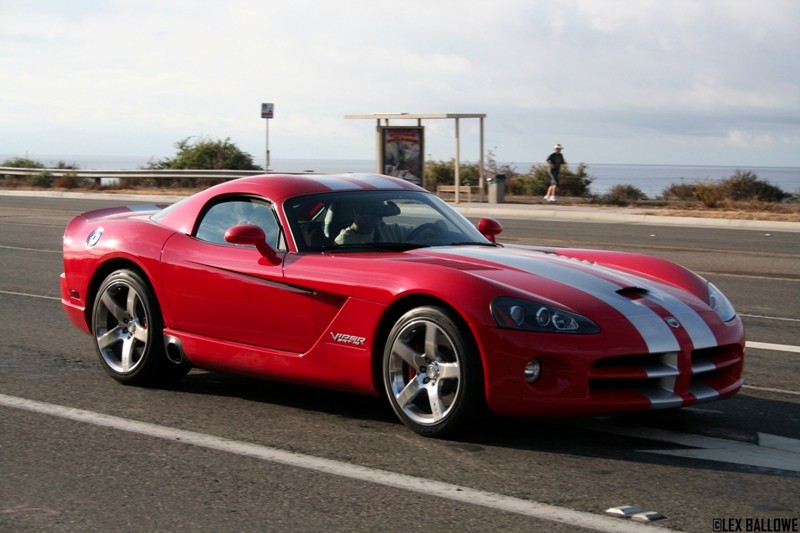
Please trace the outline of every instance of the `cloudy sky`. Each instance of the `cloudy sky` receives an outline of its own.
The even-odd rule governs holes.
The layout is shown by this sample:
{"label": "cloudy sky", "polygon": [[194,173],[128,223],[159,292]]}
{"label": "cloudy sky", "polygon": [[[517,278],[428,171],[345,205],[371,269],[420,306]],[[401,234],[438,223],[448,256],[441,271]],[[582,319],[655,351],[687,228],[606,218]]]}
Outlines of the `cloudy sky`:
{"label": "cloudy sky", "polygon": [[[556,141],[564,145],[568,162],[748,166],[800,166],[800,3],[796,0],[405,0],[225,0],[0,0],[0,154],[28,155],[47,154],[142,156],[144,160],[175,155],[174,142],[192,136],[231,140],[263,165],[267,123],[260,116],[261,102],[275,103],[275,117],[268,123],[271,158],[368,159],[374,158],[374,120],[345,120],[344,115],[383,112],[432,113],[485,113],[485,147],[503,162],[542,161]],[[426,153],[438,161],[454,157],[454,121],[426,121]],[[478,160],[478,120],[462,120],[461,156],[466,161]]]}

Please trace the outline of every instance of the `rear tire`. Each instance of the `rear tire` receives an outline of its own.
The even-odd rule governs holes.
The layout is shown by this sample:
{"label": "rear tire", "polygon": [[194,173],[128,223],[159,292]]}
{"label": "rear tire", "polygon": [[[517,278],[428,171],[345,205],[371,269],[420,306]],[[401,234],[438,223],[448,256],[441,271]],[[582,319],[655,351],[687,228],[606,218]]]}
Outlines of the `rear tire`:
{"label": "rear tire", "polygon": [[480,358],[469,333],[458,318],[445,308],[425,306],[408,311],[396,323],[389,334],[384,348],[382,374],[386,392],[393,409],[402,422],[418,434],[430,437],[444,437],[458,435],[483,419],[485,402]]}
{"label": "rear tire", "polygon": [[169,360],[166,355],[163,333],[163,320],[157,300],[151,288],[138,273],[131,270],[123,269],[112,273],[102,282],[94,303],[92,317],[92,331],[97,352],[102,366],[110,376],[121,383],[133,385],[156,385],[176,380],[188,372],[190,365],[186,362],[176,363]]}

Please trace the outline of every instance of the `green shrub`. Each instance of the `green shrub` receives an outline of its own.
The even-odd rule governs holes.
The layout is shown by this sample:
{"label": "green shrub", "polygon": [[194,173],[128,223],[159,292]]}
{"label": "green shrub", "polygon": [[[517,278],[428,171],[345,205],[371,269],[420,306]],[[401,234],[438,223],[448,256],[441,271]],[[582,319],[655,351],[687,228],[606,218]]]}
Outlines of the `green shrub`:
{"label": "green shrub", "polygon": [[[455,181],[455,158],[448,161],[426,161],[424,170],[423,185],[427,190],[435,192],[438,185],[453,185]],[[498,165],[493,150],[488,150],[484,162],[484,178],[488,180],[497,175],[506,175],[506,184],[517,174],[509,164]],[[480,179],[480,165],[476,163],[459,163],[459,176],[461,185],[478,186]]]}
{"label": "green shrub", "polygon": [[[156,162],[150,162],[146,168],[153,169],[166,169],[175,170],[179,169],[208,170],[263,170],[260,166],[255,165],[251,155],[241,151],[228,137],[224,140],[216,140],[200,137],[191,143],[190,137],[177,142],[175,146],[178,150],[174,158],[166,158]],[[172,179],[158,179],[154,185],[160,188],[171,188],[180,187],[195,188],[199,185],[208,186],[225,181],[225,179],[209,179],[176,178]],[[139,180],[138,187],[147,187],[154,186],[146,180]]]}
{"label": "green shrub", "polygon": [[[438,185],[453,185],[455,181],[455,158],[448,161],[426,161],[425,165],[423,181],[423,186],[430,191],[435,191]],[[477,186],[479,182],[479,165],[476,163],[460,163],[459,168],[459,177],[461,185]]]}
{"label": "green shrub", "polygon": [[0,166],[16,168],[23,168],[27,169],[34,168],[45,168],[45,164],[39,161],[24,157],[15,157],[4,161]]}
{"label": "green shrub", "polygon": [[48,188],[52,187],[53,183],[55,180],[55,176],[49,172],[43,171],[36,174],[31,175],[27,177],[27,181],[28,185],[33,187]]}

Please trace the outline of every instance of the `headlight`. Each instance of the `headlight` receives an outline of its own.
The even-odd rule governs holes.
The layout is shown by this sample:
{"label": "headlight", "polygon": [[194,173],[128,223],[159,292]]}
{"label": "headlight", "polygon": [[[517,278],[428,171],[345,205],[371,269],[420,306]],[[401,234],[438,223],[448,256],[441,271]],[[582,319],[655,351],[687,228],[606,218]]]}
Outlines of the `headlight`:
{"label": "headlight", "polygon": [[513,329],[542,332],[588,334],[600,332],[599,327],[589,319],[578,314],[552,306],[510,297],[498,297],[492,301],[490,308],[493,316],[499,327]]}
{"label": "headlight", "polygon": [[733,319],[737,315],[732,305],[725,295],[713,284],[709,282],[708,285],[708,304],[720,317],[725,323]]}

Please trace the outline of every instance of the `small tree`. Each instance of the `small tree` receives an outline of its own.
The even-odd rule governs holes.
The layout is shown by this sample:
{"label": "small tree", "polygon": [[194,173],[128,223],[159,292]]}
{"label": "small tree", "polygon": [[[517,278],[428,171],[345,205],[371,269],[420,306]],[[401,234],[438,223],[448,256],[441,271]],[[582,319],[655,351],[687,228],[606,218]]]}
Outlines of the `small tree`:
{"label": "small tree", "polygon": [[254,165],[252,156],[242,151],[228,138],[224,140],[213,140],[201,137],[192,143],[190,137],[174,143],[178,151],[174,158],[167,158],[155,163],[150,163],[149,168],[158,169],[195,169],[218,170],[260,170],[261,167]]}
{"label": "small tree", "polygon": [[[242,151],[228,137],[224,140],[213,140],[201,137],[192,142],[192,136],[175,143],[177,154],[172,158],[166,158],[156,162],[150,162],[147,167],[151,169],[166,169],[175,170],[179,169],[228,170],[261,170],[262,168],[254,164],[252,156]],[[176,187],[192,187],[196,185],[192,179],[185,179],[178,178],[170,180],[159,179],[157,185],[161,187],[169,186]],[[203,182],[210,185],[224,180],[207,180]]]}

